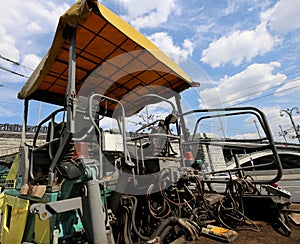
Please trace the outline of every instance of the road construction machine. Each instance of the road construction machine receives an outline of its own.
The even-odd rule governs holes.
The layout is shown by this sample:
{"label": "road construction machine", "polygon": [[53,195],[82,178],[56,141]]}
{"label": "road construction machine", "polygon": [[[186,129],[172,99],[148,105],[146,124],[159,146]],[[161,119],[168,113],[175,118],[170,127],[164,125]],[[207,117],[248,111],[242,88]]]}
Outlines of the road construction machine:
{"label": "road construction machine", "polygon": [[[18,94],[18,98],[24,100],[23,128],[20,149],[11,166],[1,193],[1,243],[169,243],[177,239],[194,240],[203,235],[213,235],[224,240],[233,240],[237,234],[234,230],[248,220],[242,204],[244,200],[260,194],[256,184],[269,184],[280,180],[282,173],[281,165],[265,115],[258,109],[250,107],[239,108],[203,109],[194,108],[189,111],[183,111],[181,93],[198,85],[171,59],[143,35],[96,0],[79,0],[60,17],[51,47]],[[236,167],[218,170],[208,163],[204,151],[209,146],[235,148],[231,142],[212,137],[202,137],[200,131],[202,121],[213,118],[222,119],[246,114],[254,116],[261,125],[264,137],[260,139],[260,148],[272,150],[274,159],[268,165],[275,166],[276,174],[268,180],[248,178],[243,174],[244,170],[252,170],[262,166],[254,165],[242,169],[236,161]],[[33,139],[28,141],[27,130],[30,105],[36,102],[51,105],[52,110],[38,123]],[[165,110],[158,116],[152,112],[139,122],[136,116],[150,106]],[[238,177],[221,180],[212,180],[210,174],[224,172]],[[227,187],[223,192],[216,191],[212,185],[217,182]],[[41,138],[41,128],[48,128],[43,142]],[[224,229],[220,235],[214,226]],[[194,123],[191,127],[192,115]]]}

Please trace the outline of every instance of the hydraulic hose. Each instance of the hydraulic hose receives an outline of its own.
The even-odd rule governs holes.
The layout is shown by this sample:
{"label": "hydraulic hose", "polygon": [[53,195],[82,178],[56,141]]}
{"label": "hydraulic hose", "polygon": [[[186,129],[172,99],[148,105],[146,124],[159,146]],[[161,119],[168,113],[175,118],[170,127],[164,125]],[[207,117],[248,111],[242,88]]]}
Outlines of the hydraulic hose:
{"label": "hydraulic hose", "polygon": [[178,222],[179,218],[175,217],[170,217],[164,220],[153,234],[151,239],[155,239],[158,236],[160,236],[164,229],[172,223],[174,223]]}
{"label": "hydraulic hose", "polygon": [[[136,197],[132,196],[129,199],[133,207],[132,210],[132,223],[134,230],[138,236],[142,239],[146,241],[150,240],[150,237],[145,236],[141,234],[138,230],[136,226],[135,220],[135,216],[137,204],[137,200]],[[132,200],[133,198],[134,200],[134,201]]]}

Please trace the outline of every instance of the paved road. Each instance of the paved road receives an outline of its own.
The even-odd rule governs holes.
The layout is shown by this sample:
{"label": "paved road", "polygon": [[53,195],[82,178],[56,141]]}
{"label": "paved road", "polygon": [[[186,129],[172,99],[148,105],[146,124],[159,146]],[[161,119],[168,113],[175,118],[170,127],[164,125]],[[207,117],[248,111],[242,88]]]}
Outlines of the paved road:
{"label": "paved road", "polygon": [[291,201],[294,202],[300,202],[300,179],[292,179],[288,180],[283,180],[279,182],[280,187],[281,187],[286,190],[290,192],[291,194]]}

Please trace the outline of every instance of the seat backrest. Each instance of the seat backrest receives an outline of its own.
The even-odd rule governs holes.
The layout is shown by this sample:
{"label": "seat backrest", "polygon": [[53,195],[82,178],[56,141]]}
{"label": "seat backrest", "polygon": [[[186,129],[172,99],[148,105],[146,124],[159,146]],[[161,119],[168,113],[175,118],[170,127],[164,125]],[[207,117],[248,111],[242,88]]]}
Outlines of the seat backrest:
{"label": "seat backrest", "polygon": [[102,150],[105,151],[114,151],[123,152],[124,150],[123,142],[123,138],[122,134],[115,134],[107,132],[103,132],[102,135]]}
{"label": "seat backrest", "polygon": [[53,139],[60,138],[63,133],[63,132],[66,127],[66,122],[56,123],[57,122],[52,123],[54,122],[49,122],[48,127],[46,141],[49,142],[50,142],[50,141],[52,130],[53,127]]}

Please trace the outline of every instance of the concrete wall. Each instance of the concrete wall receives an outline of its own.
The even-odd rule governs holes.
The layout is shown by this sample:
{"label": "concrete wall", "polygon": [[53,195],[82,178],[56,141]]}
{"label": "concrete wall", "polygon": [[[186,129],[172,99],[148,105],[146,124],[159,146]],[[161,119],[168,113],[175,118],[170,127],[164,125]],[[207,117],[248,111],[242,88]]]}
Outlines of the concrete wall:
{"label": "concrete wall", "polygon": [[[199,145],[193,147],[193,151],[194,157],[199,158],[201,158],[207,166],[206,170],[209,171],[215,171],[222,170],[226,169],[226,165],[222,147],[210,145],[197,144]],[[218,135],[205,133],[206,134],[201,134],[197,136],[196,141],[199,141],[201,137],[202,138],[219,138],[216,136]]]}
{"label": "concrete wall", "polygon": [[[15,133],[13,134],[1,134],[0,137],[0,158],[6,157],[6,156],[14,154],[18,152],[19,150],[20,144],[21,142],[20,133],[17,134]],[[42,139],[38,139],[37,141],[37,145],[40,145],[46,142],[44,138]],[[30,138],[26,140],[26,144],[27,142],[30,146],[31,145],[33,141],[33,137],[31,135]]]}

